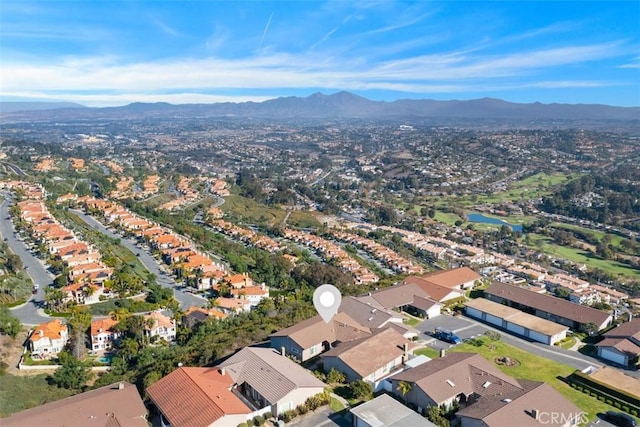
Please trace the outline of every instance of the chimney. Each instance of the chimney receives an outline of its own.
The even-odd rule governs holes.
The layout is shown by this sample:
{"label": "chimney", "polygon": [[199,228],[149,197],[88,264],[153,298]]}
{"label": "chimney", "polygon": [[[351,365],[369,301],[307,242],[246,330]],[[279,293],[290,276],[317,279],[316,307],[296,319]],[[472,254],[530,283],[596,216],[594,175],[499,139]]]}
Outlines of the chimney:
{"label": "chimney", "polygon": [[220,375],[224,376],[225,374],[226,376],[226,372],[225,368],[220,368],[219,371]]}
{"label": "chimney", "polygon": [[531,410],[531,416],[536,420],[540,419],[539,418],[539,410],[535,408]]}
{"label": "chimney", "polygon": [[123,390],[125,387],[124,381],[120,381],[118,384],[118,390]]}
{"label": "chimney", "polygon": [[446,349],[440,349],[440,354],[439,352],[440,358],[447,356],[446,355]]}
{"label": "chimney", "polygon": [[405,342],[403,345],[403,357],[404,361],[407,361],[409,358],[409,344]]}
{"label": "chimney", "polygon": [[282,356],[286,356],[285,346],[282,346],[281,349],[281,354]]}
{"label": "chimney", "polygon": [[42,337],[43,337],[44,332],[41,328],[38,332],[39,332],[39,336]]}

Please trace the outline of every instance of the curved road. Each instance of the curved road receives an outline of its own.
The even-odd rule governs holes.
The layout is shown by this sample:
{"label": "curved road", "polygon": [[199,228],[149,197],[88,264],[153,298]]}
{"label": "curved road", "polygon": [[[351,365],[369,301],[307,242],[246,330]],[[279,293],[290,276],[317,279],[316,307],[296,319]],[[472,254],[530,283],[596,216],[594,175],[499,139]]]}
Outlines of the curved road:
{"label": "curved road", "polygon": [[33,282],[40,285],[37,294],[31,296],[25,304],[11,309],[13,315],[17,317],[24,325],[37,325],[51,319],[51,317],[47,316],[42,309],[44,301],[44,289],[50,285],[53,281],[54,277],[46,268],[42,261],[31,253],[27,248],[24,242],[17,239],[14,227],[12,221],[8,220],[9,214],[9,204],[13,200],[11,195],[7,193],[1,193],[5,198],[0,204],[0,233],[12,251],[19,256],[25,268],[25,270]]}
{"label": "curved road", "polygon": [[158,284],[166,288],[170,288],[174,289],[174,298],[179,301],[181,309],[185,309],[192,306],[203,306],[207,302],[206,298],[196,295],[184,292],[176,287],[179,286],[170,274],[166,274],[160,267],[156,259],[146,251],[137,246],[135,240],[124,238],[120,235],[113,232],[91,216],[87,215],[81,211],[71,209],[70,212],[76,215],[91,227],[112,238],[116,239],[120,239],[121,244],[134,253],[139,254],[139,259],[146,269],[156,276]]}

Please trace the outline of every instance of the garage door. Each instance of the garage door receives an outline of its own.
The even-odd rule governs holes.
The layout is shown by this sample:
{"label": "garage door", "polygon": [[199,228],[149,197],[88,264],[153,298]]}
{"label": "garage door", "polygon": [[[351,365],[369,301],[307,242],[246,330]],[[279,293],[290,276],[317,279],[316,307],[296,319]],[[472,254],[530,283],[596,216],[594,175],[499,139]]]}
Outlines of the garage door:
{"label": "garage door", "polygon": [[626,364],[624,356],[613,351],[607,348],[602,348],[600,351],[600,355],[601,357],[619,364],[624,365]]}
{"label": "garage door", "polygon": [[486,320],[488,323],[496,325],[501,327],[502,325],[503,319],[489,314],[486,315]]}
{"label": "garage door", "polygon": [[533,331],[529,330],[529,336],[532,340],[540,342],[547,344],[549,343],[550,338],[546,335]]}
{"label": "garage door", "polygon": [[472,317],[479,318],[477,319],[482,319],[482,312],[474,308],[470,307],[466,307],[466,314]]}
{"label": "garage door", "polygon": [[514,334],[523,335],[525,334],[525,328],[521,326],[508,322],[507,325],[507,330],[516,333]]}

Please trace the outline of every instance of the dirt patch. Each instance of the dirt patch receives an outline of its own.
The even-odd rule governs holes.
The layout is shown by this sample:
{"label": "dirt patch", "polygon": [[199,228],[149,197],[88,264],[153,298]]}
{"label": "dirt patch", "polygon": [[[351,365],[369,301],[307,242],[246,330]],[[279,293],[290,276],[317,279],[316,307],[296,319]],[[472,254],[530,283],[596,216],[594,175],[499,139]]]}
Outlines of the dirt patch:
{"label": "dirt patch", "polygon": [[517,359],[506,356],[502,356],[494,359],[495,363],[501,366],[510,367],[515,367],[520,366],[520,362]]}
{"label": "dirt patch", "polygon": [[[23,348],[27,338],[29,329],[23,327],[23,331],[14,339],[7,335],[0,335],[0,360],[8,364],[6,372],[13,375],[36,375],[45,373],[49,373],[49,370],[36,370],[31,371],[18,369],[20,358],[23,353]],[[52,372],[55,370],[50,370]]]}

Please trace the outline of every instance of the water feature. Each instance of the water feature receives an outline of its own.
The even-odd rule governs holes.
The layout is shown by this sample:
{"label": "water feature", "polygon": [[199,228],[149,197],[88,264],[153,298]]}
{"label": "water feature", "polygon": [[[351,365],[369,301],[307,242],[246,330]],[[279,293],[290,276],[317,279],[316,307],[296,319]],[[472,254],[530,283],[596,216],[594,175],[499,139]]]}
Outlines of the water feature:
{"label": "water feature", "polygon": [[112,359],[112,356],[103,356],[98,359],[98,362],[105,364],[110,364]]}
{"label": "water feature", "polygon": [[470,213],[466,215],[469,222],[482,223],[492,224],[499,225],[506,225],[510,227],[514,232],[523,232],[523,225],[511,224],[498,218],[488,217],[479,213]]}

